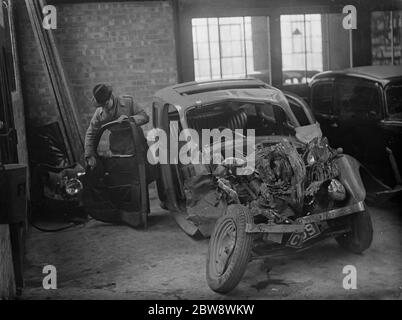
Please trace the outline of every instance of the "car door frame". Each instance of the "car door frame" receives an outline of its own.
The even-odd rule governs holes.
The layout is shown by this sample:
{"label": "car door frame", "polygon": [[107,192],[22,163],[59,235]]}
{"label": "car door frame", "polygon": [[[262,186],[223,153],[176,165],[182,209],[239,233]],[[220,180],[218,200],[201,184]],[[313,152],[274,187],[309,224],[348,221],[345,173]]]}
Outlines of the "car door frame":
{"label": "car door frame", "polygon": [[[314,80],[310,84],[310,106],[313,113],[322,130],[325,135],[329,140],[331,146],[336,147],[341,147],[341,141],[338,139],[339,135],[339,129],[340,125],[339,120],[339,110],[336,109],[335,102],[335,96],[334,92],[336,79],[335,77],[330,77]],[[318,85],[331,84],[331,104],[329,108],[329,113],[318,112],[314,104],[314,91]]]}
{"label": "car door frame", "polygon": [[[180,196],[178,193],[176,184],[174,182],[177,177],[175,177],[176,173],[168,162],[167,164],[158,163],[159,171],[157,182],[158,195],[160,199],[168,209],[172,211],[177,212],[181,211],[181,208],[179,204],[179,200]],[[153,108],[153,121],[154,129],[161,130],[165,132],[167,139],[167,159],[170,160],[170,132],[168,115],[169,103],[162,101],[158,101],[154,101]]]}
{"label": "car door frame", "polygon": [[[382,86],[377,82],[366,79],[362,79],[357,77],[343,76],[342,77],[338,77],[334,83],[334,89],[333,102],[336,109],[337,107],[339,114],[338,118],[339,128],[339,134],[344,141],[352,142],[349,139],[345,140],[345,136],[349,135],[354,138],[365,135],[365,131],[368,134],[375,132],[381,134],[381,129],[379,126],[381,120],[384,116],[384,100]],[[376,89],[378,94],[380,106],[378,108],[379,114],[374,118],[369,118],[369,110],[367,113],[367,117],[346,117],[342,107],[337,105],[339,97],[337,95],[338,91],[337,86],[343,81],[350,81],[361,82],[363,86],[371,87]],[[371,139],[366,139],[362,138],[362,143],[357,142],[354,144],[356,151],[352,152],[352,155],[362,162],[367,163],[371,161],[367,160],[372,158],[370,155],[370,146],[375,140],[378,145],[382,145],[384,141],[377,135]],[[368,143],[364,148],[364,141],[371,140],[369,145]],[[348,149],[348,145],[344,143],[344,148]],[[355,132],[354,134],[350,134],[350,132]],[[354,124],[359,124],[358,126]]]}
{"label": "car door frame", "polygon": [[[124,120],[129,124],[133,142],[136,154],[135,155],[138,168],[140,187],[141,192],[140,199],[141,199],[140,212],[143,216],[142,219],[146,227],[146,216],[150,211],[148,188],[146,164],[147,155],[140,135],[143,134],[142,129],[134,122],[136,121]],[[95,151],[96,157],[99,158],[98,149],[99,143],[104,132],[114,126],[122,125],[119,121],[112,121],[103,125],[97,133],[94,141]]]}

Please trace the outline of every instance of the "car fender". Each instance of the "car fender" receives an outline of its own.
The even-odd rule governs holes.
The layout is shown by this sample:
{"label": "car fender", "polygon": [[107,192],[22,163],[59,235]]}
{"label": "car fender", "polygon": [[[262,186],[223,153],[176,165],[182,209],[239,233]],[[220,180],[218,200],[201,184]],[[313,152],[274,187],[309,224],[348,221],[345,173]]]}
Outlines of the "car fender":
{"label": "car fender", "polygon": [[360,173],[360,163],[354,158],[348,155],[343,155],[337,159],[336,163],[339,169],[339,178],[340,182],[344,185],[346,189],[351,196],[351,200],[348,202],[357,202],[364,201],[366,197],[366,190],[363,183]]}

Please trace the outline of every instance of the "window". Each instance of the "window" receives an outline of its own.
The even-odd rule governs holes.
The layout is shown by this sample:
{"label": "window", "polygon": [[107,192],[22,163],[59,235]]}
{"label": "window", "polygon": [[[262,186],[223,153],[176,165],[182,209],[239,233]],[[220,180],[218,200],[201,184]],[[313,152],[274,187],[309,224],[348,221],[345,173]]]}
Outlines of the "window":
{"label": "window", "polygon": [[268,21],[267,17],[249,17],[200,18],[192,19],[193,48],[194,56],[194,72],[196,81],[216,79],[235,78],[241,78],[252,76],[259,78],[267,82],[270,82],[268,41],[269,43]]}
{"label": "window", "polygon": [[282,64],[283,76],[283,84],[300,84],[309,82],[313,75],[323,70],[322,36],[321,27],[321,14],[310,14],[308,15],[281,15],[280,19],[281,31]]}
{"label": "window", "polygon": [[[286,96],[287,99],[290,107],[300,125],[302,126],[306,126],[310,124],[311,124],[309,118],[314,119],[313,115],[309,109],[308,105],[304,102],[305,103],[305,107],[299,102],[295,99],[290,96]],[[307,111],[309,114],[308,116],[306,113]]]}
{"label": "window", "polygon": [[402,11],[380,11],[371,13],[371,36],[373,65],[398,65],[402,64]]}
{"label": "window", "polygon": [[297,125],[286,113],[281,107],[267,103],[265,104],[257,104],[245,102],[231,101],[233,102],[221,102],[200,108],[189,109],[186,114],[186,119],[189,127],[196,130],[201,134],[201,129],[223,129],[228,128],[232,130],[251,129],[255,129],[255,136],[284,135],[292,134],[288,124],[295,126]]}
{"label": "window", "polygon": [[392,85],[386,89],[386,97],[388,108],[388,112],[390,119],[402,119],[402,85]]}
{"label": "window", "polygon": [[97,152],[99,156],[107,158],[114,157],[126,157],[131,156],[135,153],[135,149],[134,142],[132,136],[132,131],[131,126],[127,123],[123,123],[121,124],[116,124],[109,128],[104,130],[100,138],[97,148]]}
{"label": "window", "polygon": [[333,87],[332,83],[319,83],[315,85],[314,85],[312,90],[312,107],[314,111],[314,112],[324,114],[332,114],[332,105],[333,91]]}
{"label": "window", "polygon": [[358,116],[367,118],[380,116],[381,108],[380,96],[378,88],[372,83],[352,80],[348,80],[340,83],[336,84],[335,88],[336,96],[336,103],[344,118],[354,117]]}

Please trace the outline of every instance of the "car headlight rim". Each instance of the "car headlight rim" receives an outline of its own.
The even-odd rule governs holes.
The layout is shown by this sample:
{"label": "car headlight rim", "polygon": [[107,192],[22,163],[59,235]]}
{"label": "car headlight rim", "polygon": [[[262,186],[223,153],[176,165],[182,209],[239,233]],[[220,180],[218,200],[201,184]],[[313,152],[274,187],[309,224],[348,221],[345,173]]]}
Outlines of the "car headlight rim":
{"label": "car headlight rim", "polygon": [[65,184],[65,192],[70,196],[75,196],[80,193],[83,189],[83,185],[81,181],[79,179],[75,178],[70,178],[72,179],[68,179]]}

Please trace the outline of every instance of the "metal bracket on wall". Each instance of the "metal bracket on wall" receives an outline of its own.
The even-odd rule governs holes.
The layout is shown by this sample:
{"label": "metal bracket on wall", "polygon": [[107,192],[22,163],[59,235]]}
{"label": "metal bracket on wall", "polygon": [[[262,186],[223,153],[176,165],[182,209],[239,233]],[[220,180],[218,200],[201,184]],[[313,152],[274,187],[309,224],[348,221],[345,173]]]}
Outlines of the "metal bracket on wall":
{"label": "metal bracket on wall", "polygon": [[43,0],[25,0],[26,5],[35,37],[41,53],[56,101],[58,111],[62,125],[63,138],[64,138],[70,163],[78,162],[83,160],[84,143],[83,139],[84,135],[84,131],[78,117],[76,103],[73,96],[56,44],[52,31],[44,29],[42,23],[43,18],[42,9],[47,3]]}

